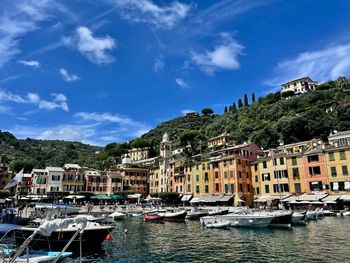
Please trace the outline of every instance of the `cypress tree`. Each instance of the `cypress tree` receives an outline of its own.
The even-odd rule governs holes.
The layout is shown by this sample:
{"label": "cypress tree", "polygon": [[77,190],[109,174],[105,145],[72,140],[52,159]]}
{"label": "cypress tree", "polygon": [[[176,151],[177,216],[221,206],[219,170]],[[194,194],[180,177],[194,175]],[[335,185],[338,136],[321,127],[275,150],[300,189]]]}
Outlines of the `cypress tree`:
{"label": "cypress tree", "polygon": [[242,108],[243,106],[242,100],[240,98],[238,101],[238,108]]}
{"label": "cypress tree", "polygon": [[227,110],[227,106],[225,106],[224,111],[224,113],[227,113],[228,109]]}
{"label": "cypress tree", "polygon": [[255,97],[255,93],[252,93],[252,103],[256,101]]}
{"label": "cypress tree", "polygon": [[232,110],[232,106],[230,104],[229,109],[228,111],[231,112]]}
{"label": "cypress tree", "polygon": [[249,105],[247,93],[246,95],[245,93],[244,98],[244,106],[248,106]]}
{"label": "cypress tree", "polygon": [[235,113],[237,110],[236,104],[237,103],[233,102],[232,109],[232,113]]}

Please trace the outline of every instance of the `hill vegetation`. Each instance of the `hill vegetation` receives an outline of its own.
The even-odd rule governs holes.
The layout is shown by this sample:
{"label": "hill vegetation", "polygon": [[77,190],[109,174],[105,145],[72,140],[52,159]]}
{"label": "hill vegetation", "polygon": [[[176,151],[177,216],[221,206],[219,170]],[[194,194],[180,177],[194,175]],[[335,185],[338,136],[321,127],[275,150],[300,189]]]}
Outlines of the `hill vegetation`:
{"label": "hill vegetation", "polygon": [[[254,93],[251,97],[250,102],[246,94],[243,99],[239,98],[236,107],[236,102],[223,108],[223,114],[216,114],[209,108],[204,108],[201,115],[190,117],[183,116],[162,123],[142,136],[128,144],[124,143],[110,143],[103,148],[84,144],[77,142],[53,141],[43,141],[31,139],[19,140],[7,132],[0,132],[0,152],[2,159],[9,160],[15,171],[20,167],[26,167],[28,171],[30,167],[61,166],[65,163],[74,163],[94,168],[103,169],[116,166],[120,161],[120,156],[125,153],[131,148],[151,147],[151,155],[156,156],[159,151],[159,144],[164,133],[168,133],[175,147],[187,146],[185,153],[190,156],[202,152],[206,152],[207,139],[228,132],[232,138],[232,143],[237,144],[249,141],[254,142],[266,149],[271,147],[275,147],[282,141],[286,144],[307,140],[317,137],[325,140],[332,129],[350,130],[350,80],[344,77],[340,77],[335,81],[328,81],[318,86],[316,91],[298,96],[288,97],[292,94],[272,93],[256,100]],[[94,153],[99,150],[99,154]]]}

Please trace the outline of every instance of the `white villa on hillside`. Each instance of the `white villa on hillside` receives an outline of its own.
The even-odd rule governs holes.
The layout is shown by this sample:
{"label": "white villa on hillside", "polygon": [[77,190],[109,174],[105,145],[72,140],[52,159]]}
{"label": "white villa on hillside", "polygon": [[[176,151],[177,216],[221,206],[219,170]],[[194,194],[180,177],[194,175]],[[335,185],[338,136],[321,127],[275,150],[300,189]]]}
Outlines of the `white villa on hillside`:
{"label": "white villa on hillside", "polygon": [[289,81],[286,83],[282,84],[282,93],[285,92],[291,91],[294,92],[294,95],[297,95],[309,92],[315,91],[317,84],[318,83],[314,81],[309,77],[304,77],[302,78],[301,78]]}

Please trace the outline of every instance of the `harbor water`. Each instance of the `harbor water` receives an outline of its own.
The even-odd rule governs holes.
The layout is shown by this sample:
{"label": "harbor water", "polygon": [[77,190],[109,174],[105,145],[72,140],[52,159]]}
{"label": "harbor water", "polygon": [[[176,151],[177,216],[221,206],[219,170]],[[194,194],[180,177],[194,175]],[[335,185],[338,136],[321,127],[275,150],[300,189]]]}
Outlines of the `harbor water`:
{"label": "harbor water", "polygon": [[[289,230],[275,229],[239,229],[235,228],[225,229],[207,229],[200,225],[199,221],[188,221],[184,223],[159,223],[145,222],[140,218],[130,218],[119,221],[112,233],[112,241],[104,241],[102,248],[95,251],[84,251],[84,262],[350,262],[350,217],[330,217],[316,221],[312,221],[306,226],[293,228]],[[79,258],[69,258],[63,262],[79,262]],[[127,235],[123,232],[127,229]]]}

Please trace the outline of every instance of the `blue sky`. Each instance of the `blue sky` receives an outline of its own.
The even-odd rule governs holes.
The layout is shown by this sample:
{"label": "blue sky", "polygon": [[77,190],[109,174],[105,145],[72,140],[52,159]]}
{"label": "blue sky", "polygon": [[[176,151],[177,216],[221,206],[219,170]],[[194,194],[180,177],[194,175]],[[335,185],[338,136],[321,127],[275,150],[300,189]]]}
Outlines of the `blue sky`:
{"label": "blue sky", "polygon": [[259,96],[279,89],[280,84],[291,79],[307,75],[319,82],[350,74],[350,2],[346,0],[296,0],[292,1],[272,0],[205,0],[201,1],[129,0],[82,0],[52,1],[46,0],[10,1],[0,0],[0,129],[11,132],[20,138],[27,138],[73,140],[102,146],[112,142],[125,141],[139,136],[161,122],[181,115],[188,110],[200,111],[205,107],[210,107],[217,113],[222,113],[224,107],[252,92]]}

